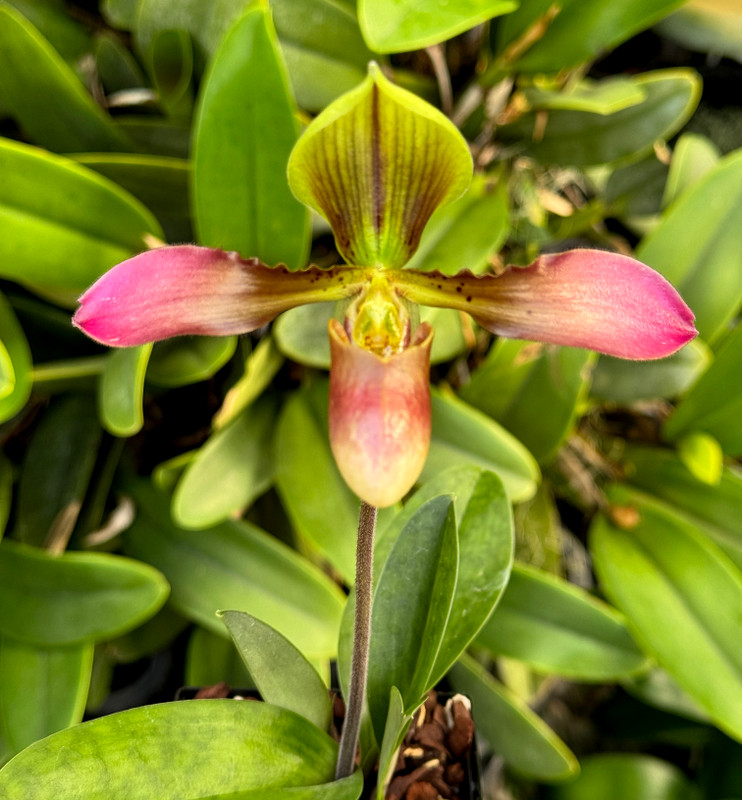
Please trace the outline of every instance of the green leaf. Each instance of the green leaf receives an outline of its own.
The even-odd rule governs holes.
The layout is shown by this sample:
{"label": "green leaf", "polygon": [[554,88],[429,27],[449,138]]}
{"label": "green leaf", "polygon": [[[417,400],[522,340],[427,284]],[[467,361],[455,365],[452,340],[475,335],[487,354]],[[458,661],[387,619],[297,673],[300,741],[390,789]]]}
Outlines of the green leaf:
{"label": "green leaf", "polygon": [[125,45],[113,32],[103,31],[96,36],[94,48],[95,64],[99,80],[105,92],[109,94],[134,89],[140,89],[148,84],[140,67],[133,55]]}
{"label": "green leaf", "polygon": [[[294,526],[331,562],[348,584],[352,583],[354,573],[358,502],[341,477],[330,450],[327,428],[327,382],[323,381],[308,389],[292,394],[286,402],[277,423],[275,444],[276,484],[284,506]],[[326,502],[328,497],[334,498],[331,503]]]}
{"label": "green leaf", "polygon": [[168,584],[160,573],[148,566],[120,556],[101,553],[68,553],[58,556],[52,556],[39,549],[5,540],[0,545],[0,632],[26,643],[47,646],[60,646],[106,639],[133,628],[151,616],[161,607],[168,595]]}
{"label": "green leaf", "polygon": [[73,156],[77,162],[99,173],[129,192],[152,212],[162,226],[168,242],[193,241],[188,200],[189,162],[178,158],[138,154],[90,154],[86,153]]}
{"label": "green leaf", "polygon": [[188,125],[182,120],[176,120],[157,117],[133,116],[119,116],[116,121],[119,127],[134,141],[138,148],[151,155],[184,159],[188,158],[190,153],[191,131]]}
{"label": "green leaf", "polygon": [[330,368],[330,350],[328,332],[328,322],[335,314],[337,302],[327,302],[300,306],[283,313],[274,323],[272,331],[278,348],[284,356],[307,366],[326,370]]}
{"label": "green leaf", "polygon": [[400,749],[405,735],[413,718],[413,714],[405,714],[403,698],[396,686],[391,686],[386,722],[380,746],[377,786],[376,796],[377,800],[384,800],[387,788],[397,764]]}
{"label": "green leaf", "polygon": [[293,150],[288,167],[289,182],[296,197],[324,216],[331,225],[339,252],[350,265],[402,267],[416,250],[425,224],[434,210],[461,195],[471,182],[472,162],[467,144],[453,124],[437,110],[414,95],[390,83],[372,61],[366,79],[357,88],[341,97],[314,119]]}
{"label": "green leaf", "polygon": [[231,640],[200,626],[196,626],[189,639],[185,664],[185,685],[198,687],[214,685],[222,681],[235,688],[242,689],[254,688],[254,681],[247,671],[245,665]]}
{"label": "green leaf", "polygon": [[14,536],[27,544],[52,547],[61,542],[61,549],[64,550],[74,527],[91,479],[101,440],[102,432],[96,417],[94,399],[88,395],[67,394],[54,401],[43,416],[27,449],[19,482]]}
{"label": "green leaf", "polygon": [[577,587],[550,574],[516,563],[502,599],[477,638],[477,644],[496,654],[524,661],[539,672],[556,674],[583,681],[613,681],[646,668],[647,660],[631,639],[621,618],[614,610]]}
{"label": "green leaf", "polygon": [[726,556],[690,523],[663,506],[616,488],[609,496],[614,503],[631,503],[640,513],[639,523],[627,530],[618,530],[600,516],[591,527],[591,551],[602,586],[618,608],[626,614],[629,630],[645,651],[651,654],[706,711],[719,727],[738,739],[742,738],[742,656],[737,645],[739,620],[742,616],[742,576]]}
{"label": "green leaf", "polygon": [[416,709],[437,678],[433,673],[446,629],[456,587],[458,565],[458,541],[452,497],[443,495],[430,501],[417,510],[400,534],[381,572],[373,598],[367,693],[368,703],[377,741],[382,741],[391,688],[397,686],[403,699],[405,715]]}
{"label": "green leaf", "polygon": [[154,38],[150,52],[151,68],[154,86],[158,93],[160,103],[170,116],[188,118],[192,107],[192,98],[189,90],[193,73],[193,51],[190,37],[186,31],[169,29],[159,32]]}
{"label": "green leaf", "polygon": [[0,454],[0,540],[2,540],[10,513],[13,500],[14,469],[12,463],[4,454]]}
{"label": "green leaf", "polygon": [[692,474],[702,482],[712,486],[719,483],[723,468],[723,453],[719,444],[714,438],[704,433],[691,433],[678,440],[678,453],[681,460]]}
{"label": "green leaf", "polygon": [[[0,294],[0,342],[3,354],[3,390],[0,396],[0,423],[9,420],[22,409],[30,397],[32,385],[31,374],[32,367],[31,354],[23,329],[19,323],[11,306],[2,294]],[[2,239],[6,237],[11,238],[6,230],[0,240],[0,255],[2,255]],[[0,223],[2,220],[2,201],[0,197]],[[2,162],[2,155],[0,151],[0,166]]]}
{"label": "green leaf", "polygon": [[628,800],[698,800],[698,794],[678,768],[653,756],[626,754],[595,754],[582,761],[582,772],[575,782],[552,789],[548,796],[551,800]]}
{"label": "green leaf", "polygon": [[457,689],[467,694],[472,702],[473,715],[478,732],[504,760],[512,770],[525,776],[547,782],[564,780],[578,773],[579,765],[576,758],[556,734],[524,703],[498,682],[480,665],[469,656],[465,656],[451,669],[450,678]]}
{"label": "green leaf", "polygon": [[38,2],[38,0],[7,0],[7,2],[23,15],[49,42],[52,46],[66,62],[73,66],[91,50],[92,42],[89,30],[79,21],[69,14],[63,4],[51,2]]}
{"label": "green leaf", "polygon": [[359,800],[363,789],[363,774],[359,771],[355,771],[351,776],[320,785],[284,788],[258,789],[225,794],[213,795],[199,800]]}
{"label": "green leaf", "polygon": [[659,28],[661,34],[679,43],[690,50],[712,54],[716,57],[726,56],[742,62],[742,16],[737,0],[707,0],[703,2],[691,0],[662,22]]}
{"label": "green leaf", "polygon": [[708,366],[712,357],[708,348],[701,340],[696,339],[671,356],[656,361],[646,362],[631,361],[600,355],[593,371],[590,392],[591,396],[604,401],[622,404],[629,404],[658,397],[668,399],[676,397],[686,391]]}
{"label": "green leaf", "polygon": [[193,188],[194,210],[199,241],[205,245],[238,251],[246,257],[255,256],[269,264],[286,263],[292,270],[305,265],[309,244],[309,214],[291,195],[286,176],[286,165],[298,134],[294,105],[272,27],[266,12],[257,8],[249,11],[232,27],[216,52],[201,92],[195,126]]}
{"label": "green leaf", "polygon": [[126,30],[130,30],[134,27],[137,7],[139,0],[102,0],[101,7],[101,12],[108,23],[113,27]]}
{"label": "green leaf", "polygon": [[380,53],[389,53],[418,50],[454,37],[492,18],[512,11],[518,7],[517,0],[460,0],[454,4],[440,3],[432,5],[421,0],[359,0],[358,16],[364,37],[372,49]]}
{"label": "green leaf", "polygon": [[93,644],[84,644],[53,648],[24,644],[3,635],[0,639],[0,757],[0,763],[34,742],[82,720],[89,685],[93,659]]}
{"label": "green leaf", "polygon": [[31,23],[7,3],[0,5],[0,94],[21,126],[35,143],[58,152],[70,152],[92,150],[130,150],[133,146],[111,119],[94,101],[70,67]]}
{"label": "green leaf", "polygon": [[737,471],[725,468],[717,485],[710,486],[694,477],[683,463],[670,451],[647,447],[637,448],[627,449],[625,471],[627,480],[636,487],[663,501],[675,512],[683,515],[722,548],[737,565],[742,569],[742,533],[738,522],[742,519],[742,475]]}
{"label": "green leaf", "polygon": [[701,376],[665,423],[663,431],[664,436],[673,441],[690,432],[703,432],[716,438],[725,452],[731,455],[742,454],[742,427],[738,424],[742,411],[742,394],[736,389],[738,378],[742,371],[742,325],[738,325],[725,341],[713,363]]}
{"label": "green leaf", "polygon": [[177,387],[209,379],[230,360],[237,347],[237,337],[233,336],[220,337],[210,336],[189,336],[159,342],[154,346],[147,369],[147,380],[162,386]]}
{"label": "green leaf", "polygon": [[509,212],[509,201],[506,183],[503,177],[494,180],[477,174],[465,196],[435,211],[422,235],[419,247],[406,266],[426,271],[435,270],[451,275],[465,269],[480,273],[487,268],[489,258],[499,251],[506,239],[510,229]]}
{"label": "green leaf", "polygon": [[526,500],[535,493],[540,474],[537,464],[531,455],[519,441],[487,416],[456,398],[433,392],[432,399],[432,438],[428,458],[420,480],[427,481],[451,466],[470,464],[494,471],[502,481],[512,502]]}
{"label": "green leaf", "polygon": [[677,140],[673,152],[662,202],[663,206],[668,206],[691,188],[718,164],[721,156],[718,148],[713,142],[701,135],[690,133],[684,133]]}
{"label": "green leaf", "polygon": [[83,723],[32,745],[3,768],[0,778],[8,800],[76,800],[80,797],[105,797],[109,800],[193,800],[210,795],[242,791],[312,785],[332,780],[337,747],[331,738],[299,715],[264,703],[227,700],[203,700],[145,706]]}
{"label": "green leaf", "polygon": [[[225,522],[207,531],[189,531],[176,527],[169,518],[168,499],[144,483],[137,482],[128,487],[137,502],[140,513],[127,534],[125,549],[133,555],[161,569],[171,584],[171,603],[181,613],[217,634],[225,635],[223,626],[214,613],[219,609],[236,608],[258,616],[285,636],[310,658],[330,657],[335,654],[344,598],[337,586],[320,570],[300,555],[252,524],[240,521]],[[290,595],[286,591],[287,586],[293,587]]]}
{"label": "green leaf", "polygon": [[290,710],[304,717],[322,730],[328,731],[332,718],[332,706],[328,689],[313,667],[293,644],[271,627],[255,617],[240,611],[224,611],[219,613],[228,629],[237,648],[264,701]]}
{"label": "green leaf", "polygon": [[701,91],[700,79],[694,71],[686,69],[666,69],[653,71],[633,78],[633,82],[647,96],[644,101],[623,110],[607,115],[579,111],[555,110],[549,112],[543,135],[534,138],[536,118],[533,114],[525,116],[515,123],[498,129],[503,141],[525,143],[526,153],[542,163],[581,167],[618,163],[636,159],[650,151],[656,141],[668,138],[680,129],[688,119],[698,103]]}
{"label": "green leaf", "polygon": [[11,140],[0,139],[0,221],[4,234],[0,241],[0,275],[31,287],[43,287],[45,292],[63,292],[65,301],[73,302],[79,293],[109,268],[144,248],[147,237],[162,237],[162,231],[151,213],[124,191],[111,182],[69,160]]}
{"label": "green leaf", "polygon": [[742,256],[735,233],[742,225],[742,151],[736,151],[723,159],[669,208],[660,225],[642,241],[636,253],[638,258],[663,274],[677,288],[696,315],[696,325],[702,337],[711,344],[719,339],[737,313],[742,299]]}
{"label": "green leaf", "polygon": [[595,354],[582,349],[539,345],[515,340],[499,339],[493,346],[486,360],[474,373],[470,382],[461,391],[462,398],[492,417],[518,438],[542,464],[551,460],[574,427],[578,409],[587,392],[592,367],[596,359]]}
{"label": "green leaf", "polygon": [[[619,3],[606,4],[603,0],[561,0],[557,15],[549,24],[543,36],[535,41],[515,63],[519,72],[536,73],[557,72],[592,59],[602,52],[610,50],[633,35],[651,26],[680,4],[681,0],[623,0]],[[546,14],[552,4],[549,0],[529,0],[520,4],[519,8],[505,18],[497,30],[497,42],[500,53],[508,46],[525,34]]]}
{"label": "green leaf", "polygon": [[127,437],[140,432],[144,421],[142,404],[145,374],[153,345],[151,343],[135,347],[113,350],[109,355],[101,377],[98,400],[101,423],[108,432],[116,436]]}
{"label": "green leaf", "polygon": [[274,478],[273,451],[273,430],[276,413],[275,402],[270,399],[261,399],[247,409],[229,425],[215,432],[188,464],[174,492],[171,509],[174,521],[183,528],[202,529],[214,525],[249,507],[253,501],[270,487]]}
{"label": "green leaf", "polygon": [[560,91],[538,85],[524,88],[523,93],[531,108],[546,109],[563,109],[607,115],[633,106],[643,101],[646,97],[646,92],[631,79],[623,76],[614,76],[597,81],[582,79],[569,84]]}

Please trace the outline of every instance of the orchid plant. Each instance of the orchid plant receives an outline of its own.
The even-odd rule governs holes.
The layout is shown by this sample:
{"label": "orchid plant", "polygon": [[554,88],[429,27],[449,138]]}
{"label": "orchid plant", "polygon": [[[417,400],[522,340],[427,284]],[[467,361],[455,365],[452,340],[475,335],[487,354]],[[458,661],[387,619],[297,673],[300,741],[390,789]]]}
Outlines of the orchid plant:
{"label": "orchid plant", "polygon": [[652,269],[625,255],[593,250],[575,250],[541,256],[528,267],[511,266],[498,274],[478,276],[466,270],[452,276],[406,269],[432,212],[466,192],[474,169],[466,141],[444,115],[416,96],[390,83],[373,62],[362,84],[333,103],[315,118],[297,143],[288,164],[288,181],[295,196],[328,220],[345,265],[325,269],[314,266],[295,272],[235,253],[187,244],[155,248],[117,265],[83,294],[73,323],[97,341],[122,348],[188,334],[228,335],[256,330],[295,305],[339,300],[338,315],[329,324],[331,355],[329,414],[330,444],[341,474],[362,501],[357,556],[355,633],[350,696],[338,763],[338,778],[352,771],[365,690],[370,614],[372,550],[376,508],[397,504],[416,483],[425,463],[431,432],[431,407],[428,377],[433,330],[427,322],[419,323],[418,305],[445,307],[469,313],[480,326],[497,335],[586,348],[627,359],[657,359],[673,353],[696,335],[691,311],[670,284]]}

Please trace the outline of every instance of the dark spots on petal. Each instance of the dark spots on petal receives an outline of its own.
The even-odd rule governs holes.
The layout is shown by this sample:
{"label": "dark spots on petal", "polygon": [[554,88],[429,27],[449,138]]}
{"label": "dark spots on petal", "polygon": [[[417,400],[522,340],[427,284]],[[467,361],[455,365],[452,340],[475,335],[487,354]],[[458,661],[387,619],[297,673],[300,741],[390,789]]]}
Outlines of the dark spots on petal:
{"label": "dark spots on petal", "polygon": [[459,286],[455,288],[457,293],[462,293],[462,288],[463,287]]}
{"label": "dark spots on petal", "polygon": [[442,284],[438,283],[440,284],[437,284],[437,288],[438,290],[442,290]]}
{"label": "dark spots on petal", "polygon": [[473,298],[471,295],[469,295],[466,297],[466,301],[469,303],[471,303]]}

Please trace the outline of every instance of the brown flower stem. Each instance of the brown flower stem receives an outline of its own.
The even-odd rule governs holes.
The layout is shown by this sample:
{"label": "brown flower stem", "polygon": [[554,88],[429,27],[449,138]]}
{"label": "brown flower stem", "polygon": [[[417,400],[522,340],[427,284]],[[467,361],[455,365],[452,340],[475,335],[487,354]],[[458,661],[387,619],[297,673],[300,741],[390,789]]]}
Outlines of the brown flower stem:
{"label": "brown flower stem", "polygon": [[377,508],[362,501],[359,517],[357,543],[353,648],[351,664],[350,686],[346,703],[346,712],[340,742],[335,777],[340,779],[351,775],[355,767],[355,755],[358,743],[367,682],[371,619],[373,565],[373,545],[377,514]]}

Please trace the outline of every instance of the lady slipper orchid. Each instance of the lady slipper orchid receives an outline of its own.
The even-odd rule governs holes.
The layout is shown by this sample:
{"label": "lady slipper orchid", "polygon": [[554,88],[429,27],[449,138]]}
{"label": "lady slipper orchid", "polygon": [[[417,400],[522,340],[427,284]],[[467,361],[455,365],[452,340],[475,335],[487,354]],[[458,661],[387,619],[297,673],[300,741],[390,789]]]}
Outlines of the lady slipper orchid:
{"label": "lady slipper orchid", "polygon": [[338,250],[348,265],[324,269],[312,266],[298,273],[216,249],[189,245],[167,246],[138,255],[111,269],[83,294],[73,323],[97,341],[114,346],[131,346],[184,334],[224,335],[252,331],[298,304],[344,299],[344,319],[330,321],[331,360],[329,414],[331,446],[340,471],[351,488],[369,505],[385,507],[400,500],[419,478],[430,441],[429,361],[433,332],[427,323],[415,327],[415,303],[467,311],[484,328],[499,335],[592,349],[627,359],[656,359],[671,354],[696,335],[692,313],[666,279],[633,258],[592,249],[543,255],[527,268],[509,267],[502,274],[477,276],[465,271],[453,276],[402,269],[417,248],[424,227],[435,209],[464,193],[471,179],[472,161],[466,142],[448,119],[421,99],[391,84],[373,63],[365,82],[327,107],[310,125],[295,146],[287,170],[293,194],[325,217],[332,227]]}

